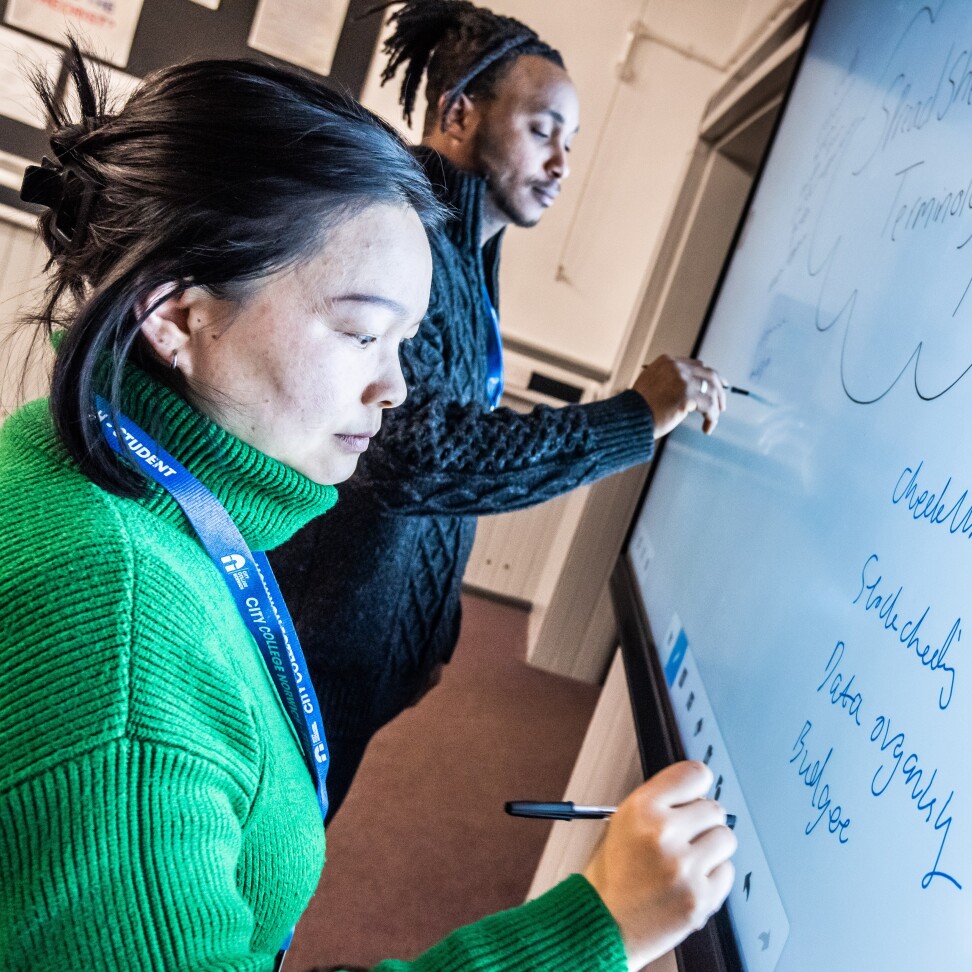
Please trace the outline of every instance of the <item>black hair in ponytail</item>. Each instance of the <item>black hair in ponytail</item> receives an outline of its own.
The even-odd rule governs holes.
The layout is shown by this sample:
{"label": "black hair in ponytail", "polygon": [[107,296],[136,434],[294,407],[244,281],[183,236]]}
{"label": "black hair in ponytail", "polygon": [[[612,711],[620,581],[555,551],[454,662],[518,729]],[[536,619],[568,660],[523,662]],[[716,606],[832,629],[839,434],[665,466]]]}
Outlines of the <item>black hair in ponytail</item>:
{"label": "black hair in ponytail", "polygon": [[440,225],[444,214],[420,168],[394,130],[358,104],[310,78],[261,63],[236,60],[193,62],[165,69],[147,79],[116,115],[107,110],[105,85],[84,62],[76,45],[72,46],[72,73],[83,117],[68,119],[47,80],[36,83],[50,118],[52,158],[28,171],[23,195],[48,207],[40,219],[40,232],[51,252],[51,278],[44,305],[36,317],[49,331],[63,330],[52,373],[51,408],[58,434],[72,458],[95,484],[122,496],[139,495],[144,482],[139,474],[115,457],[103,439],[94,405],[96,392],[107,397],[117,412],[123,371],[130,358],[178,390],[178,376],[145,347],[138,334],[146,299],[161,286],[172,284],[165,297],[191,285],[207,288],[216,296],[240,301],[261,278],[315,256],[331,227],[374,203],[412,206],[428,230]]}

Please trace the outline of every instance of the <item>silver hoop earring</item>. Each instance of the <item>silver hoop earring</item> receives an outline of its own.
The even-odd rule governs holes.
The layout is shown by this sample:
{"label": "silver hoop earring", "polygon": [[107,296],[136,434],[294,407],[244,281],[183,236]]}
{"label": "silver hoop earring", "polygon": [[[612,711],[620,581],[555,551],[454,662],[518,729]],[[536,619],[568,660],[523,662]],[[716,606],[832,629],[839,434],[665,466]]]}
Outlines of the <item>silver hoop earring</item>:
{"label": "silver hoop earring", "polygon": [[173,354],[171,362],[171,370],[177,370],[178,354],[178,350],[175,350]]}

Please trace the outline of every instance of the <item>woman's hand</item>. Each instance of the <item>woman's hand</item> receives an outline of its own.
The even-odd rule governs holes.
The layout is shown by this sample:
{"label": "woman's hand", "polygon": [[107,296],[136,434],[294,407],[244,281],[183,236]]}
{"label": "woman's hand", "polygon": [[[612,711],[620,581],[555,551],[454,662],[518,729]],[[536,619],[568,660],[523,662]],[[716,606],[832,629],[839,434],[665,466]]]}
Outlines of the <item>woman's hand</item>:
{"label": "woman's hand", "polygon": [[638,788],[617,808],[604,839],[584,872],[619,925],[632,972],[677,946],[690,932],[699,929],[727,897],[735,877],[730,858],[737,846],[736,836],[725,825],[725,813],[717,802],[704,798],[712,784],[712,772],[700,762],[681,762],[668,767]]}

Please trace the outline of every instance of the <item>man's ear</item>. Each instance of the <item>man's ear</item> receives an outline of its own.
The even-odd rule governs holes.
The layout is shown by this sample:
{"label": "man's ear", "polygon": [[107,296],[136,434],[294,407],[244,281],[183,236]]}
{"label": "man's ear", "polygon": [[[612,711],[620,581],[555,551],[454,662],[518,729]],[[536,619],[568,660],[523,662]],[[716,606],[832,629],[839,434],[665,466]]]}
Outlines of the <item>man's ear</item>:
{"label": "man's ear", "polygon": [[192,376],[193,350],[198,343],[198,332],[216,322],[216,300],[202,288],[192,287],[181,289],[170,283],[157,288],[136,306],[136,313],[143,317],[140,327],[141,334],[157,356],[168,366],[177,368],[186,377]]}
{"label": "man's ear", "polygon": [[446,102],[446,94],[439,97],[437,108],[437,115],[439,128],[446,136],[458,145],[463,145],[471,140],[475,134],[481,119],[481,113],[476,103],[465,94],[461,94],[443,115]]}

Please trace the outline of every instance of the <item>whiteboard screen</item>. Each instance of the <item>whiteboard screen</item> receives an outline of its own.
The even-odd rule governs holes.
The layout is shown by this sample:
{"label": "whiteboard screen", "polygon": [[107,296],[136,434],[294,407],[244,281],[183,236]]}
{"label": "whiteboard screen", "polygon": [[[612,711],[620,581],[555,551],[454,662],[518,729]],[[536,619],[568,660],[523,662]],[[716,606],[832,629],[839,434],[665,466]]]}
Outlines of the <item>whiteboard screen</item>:
{"label": "whiteboard screen", "polygon": [[644,605],[684,749],[713,768],[718,796],[738,818],[737,878],[728,906],[746,970],[972,970],[972,375],[972,4],[964,0],[829,0],[823,6],[699,349],[701,358],[761,398],[734,395],[715,435],[707,438],[690,422],[669,437],[626,552]]}

